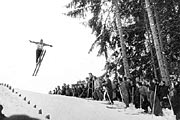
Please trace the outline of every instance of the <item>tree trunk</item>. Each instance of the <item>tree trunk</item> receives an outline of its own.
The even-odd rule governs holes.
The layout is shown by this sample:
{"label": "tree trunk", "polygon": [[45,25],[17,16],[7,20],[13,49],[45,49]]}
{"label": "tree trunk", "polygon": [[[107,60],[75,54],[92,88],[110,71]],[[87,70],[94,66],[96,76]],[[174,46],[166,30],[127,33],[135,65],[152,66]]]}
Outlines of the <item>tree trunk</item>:
{"label": "tree trunk", "polygon": [[[154,7],[154,11],[156,23],[156,26],[158,34],[160,46],[160,48],[162,52],[163,53],[164,53],[164,48],[162,40],[161,32],[161,28],[160,27],[158,14],[156,8],[157,7]],[[164,76],[166,77],[164,81],[169,81],[169,73],[167,65],[167,61],[165,56],[166,55],[162,54],[162,56],[163,60],[162,58],[163,63],[164,67],[163,65],[165,71],[164,71],[166,75]]]}
{"label": "tree trunk", "polygon": [[166,82],[166,84],[169,84],[169,82],[167,78],[168,78],[166,72],[164,71],[166,71],[164,67],[165,62],[164,64],[163,59],[163,58],[160,44],[158,38],[158,34],[157,36],[158,31],[156,30],[156,26],[154,21],[152,12],[150,6],[150,2],[149,0],[145,0],[146,9],[147,11],[149,20],[150,26],[152,33],[153,38],[156,52],[157,57],[160,70],[162,80]]}
{"label": "tree trunk", "polygon": [[126,52],[126,47],[124,43],[123,33],[121,20],[120,16],[119,12],[120,13],[118,6],[118,1],[117,0],[113,0],[113,3],[115,7],[115,12],[116,20],[118,31],[120,37],[121,49],[122,56],[124,69],[125,73],[125,76],[128,78],[130,78],[129,64],[128,63]]}
{"label": "tree trunk", "polygon": [[148,23],[148,22],[146,18],[146,15],[144,15],[145,25],[147,33],[148,39],[148,46],[150,47],[151,59],[153,69],[154,73],[154,76],[157,80],[158,76],[157,78],[157,72],[155,63],[154,58],[153,51],[152,48],[153,50],[152,45],[150,40],[153,39],[151,35],[150,37],[151,33],[150,32],[152,31],[149,30]]}

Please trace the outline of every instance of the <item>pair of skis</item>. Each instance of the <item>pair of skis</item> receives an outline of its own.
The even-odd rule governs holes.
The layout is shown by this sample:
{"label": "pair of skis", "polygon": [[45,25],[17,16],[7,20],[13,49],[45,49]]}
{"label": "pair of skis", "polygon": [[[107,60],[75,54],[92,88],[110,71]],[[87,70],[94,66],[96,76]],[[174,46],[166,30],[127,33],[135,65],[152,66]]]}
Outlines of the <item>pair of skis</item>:
{"label": "pair of skis", "polygon": [[38,72],[44,57],[46,53],[46,50],[43,50],[41,54],[37,63],[36,62],[36,66],[32,76],[37,76],[37,74]]}

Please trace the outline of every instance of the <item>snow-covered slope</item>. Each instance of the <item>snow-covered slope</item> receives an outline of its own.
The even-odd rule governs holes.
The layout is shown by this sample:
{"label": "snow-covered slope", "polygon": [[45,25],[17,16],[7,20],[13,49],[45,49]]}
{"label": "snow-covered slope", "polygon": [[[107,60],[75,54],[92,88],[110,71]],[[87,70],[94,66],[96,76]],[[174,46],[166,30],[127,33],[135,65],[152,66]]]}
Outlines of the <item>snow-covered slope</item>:
{"label": "snow-covered slope", "polygon": [[[107,108],[107,103],[106,101],[96,101],[71,97],[56,95],[52,95],[36,93],[28,91],[21,90],[19,89],[15,89],[13,93],[9,88],[1,85],[0,88],[0,102],[4,107],[3,112],[6,116],[10,116],[16,114],[24,114],[29,116],[32,117],[38,118],[42,120],[46,119],[57,120],[120,120],[118,119],[125,120],[175,120],[175,118],[172,114],[171,111],[166,110],[165,112],[164,110],[165,116],[161,117],[160,117],[153,116],[149,114],[145,114],[139,113],[142,111],[135,109],[132,105],[130,108],[126,109],[123,108],[123,104],[117,101],[115,101],[115,106],[114,104],[113,109]],[[113,106],[108,105],[109,107]]]}

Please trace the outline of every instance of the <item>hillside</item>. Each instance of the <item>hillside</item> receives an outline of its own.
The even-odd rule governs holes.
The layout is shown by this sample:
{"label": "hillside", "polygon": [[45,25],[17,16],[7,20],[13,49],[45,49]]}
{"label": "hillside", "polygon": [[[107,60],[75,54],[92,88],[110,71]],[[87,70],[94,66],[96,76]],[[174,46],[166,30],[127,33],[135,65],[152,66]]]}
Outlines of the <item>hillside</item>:
{"label": "hillside", "polygon": [[[24,114],[29,116],[32,117],[38,118],[42,120],[46,119],[57,120],[119,120],[120,118],[123,120],[171,120],[175,119],[170,110],[164,110],[164,114],[166,114],[162,117],[159,117],[153,116],[150,114],[144,114],[140,112],[143,110],[135,109],[132,105],[129,109],[124,109],[124,104],[120,102],[116,101],[115,100],[115,105],[111,106],[112,105],[106,105],[107,101],[97,101],[72,97],[63,96],[57,95],[53,95],[37,93],[22,90],[18,89],[9,89],[9,87],[2,85],[0,85],[0,104],[2,104],[4,108],[2,112],[7,116],[9,116],[17,114]],[[107,108],[107,106],[111,107],[113,108]]]}

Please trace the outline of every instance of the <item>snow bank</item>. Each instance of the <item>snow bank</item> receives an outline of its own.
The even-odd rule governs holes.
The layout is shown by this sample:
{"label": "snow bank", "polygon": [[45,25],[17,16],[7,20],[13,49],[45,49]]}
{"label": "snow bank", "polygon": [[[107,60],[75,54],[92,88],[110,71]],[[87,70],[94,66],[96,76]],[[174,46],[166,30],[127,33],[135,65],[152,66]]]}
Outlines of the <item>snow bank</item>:
{"label": "snow bank", "polygon": [[25,114],[31,117],[33,117],[41,119],[62,120],[120,120],[118,119],[125,120],[175,120],[175,117],[170,110],[166,109],[167,110],[163,110],[164,114],[164,116],[159,116],[159,117],[151,115],[152,114],[144,114],[141,109],[135,109],[133,105],[126,109],[124,108],[124,104],[120,102],[116,101],[114,105],[107,105],[107,101],[97,101],[86,99],[56,95],[43,94],[26,91],[18,89],[14,89],[14,92],[12,92],[12,88],[10,91],[7,87],[1,86],[0,87],[0,102],[4,107],[3,113],[7,116],[13,115],[16,114]]}

